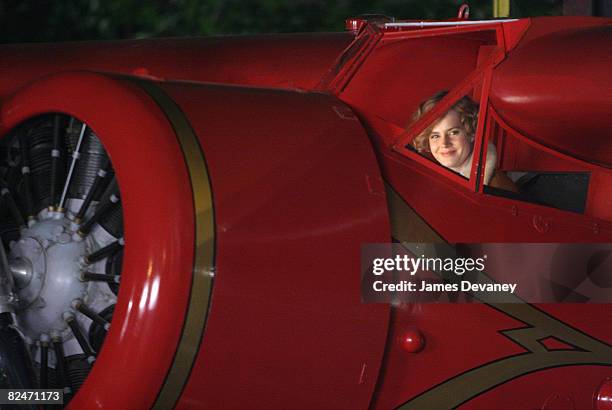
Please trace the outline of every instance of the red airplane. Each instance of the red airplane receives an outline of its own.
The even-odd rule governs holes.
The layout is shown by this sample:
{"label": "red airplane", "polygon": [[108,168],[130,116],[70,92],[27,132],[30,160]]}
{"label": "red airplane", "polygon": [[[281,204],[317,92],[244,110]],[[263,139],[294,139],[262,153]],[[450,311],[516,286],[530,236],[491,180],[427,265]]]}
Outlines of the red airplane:
{"label": "red airplane", "polygon": [[[546,18],[475,21],[460,17],[442,21],[396,21],[379,15],[347,20],[348,32],[204,38],[5,45],[0,47],[0,87],[2,150],[2,236],[5,252],[0,293],[0,355],[5,375],[3,388],[61,388],[69,408],[244,408],[569,409],[612,409],[612,334],[610,305],[583,303],[370,304],[361,302],[360,253],[362,244],[392,242],[492,243],[496,242],[603,243],[612,242],[612,125],[606,121],[611,111],[612,18]],[[466,94],[480,105],[473,151],[479,155],[466,179],[411,149],[411,141]],[[495,189],[482,183],[488,144],[496,147],[497,167],[517,183],[518,193]],[[450,91],[431,111],[412,124],[410,118],[420,102],[441,90]],[[612,287],[604,271],[598,287]]]}

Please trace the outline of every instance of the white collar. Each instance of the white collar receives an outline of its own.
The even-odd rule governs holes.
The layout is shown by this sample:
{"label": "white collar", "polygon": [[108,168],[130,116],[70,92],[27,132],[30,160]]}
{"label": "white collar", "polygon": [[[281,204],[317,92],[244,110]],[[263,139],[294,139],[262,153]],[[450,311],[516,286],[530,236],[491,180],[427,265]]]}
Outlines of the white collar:
{"label": "white collar", "polygon": [[[487,147],[486,163],[485,168],[485,178],[484,182],[486,186],[490,181],[494,173],[497,161],[497,154],[495,145],[493,143],[489,143]],[[450,167],[448,168],[468,179],[470,178],[470,174],[472,166],[474,150],[472,150],[469,156],[464,162],[463,164],[457,167]]]}

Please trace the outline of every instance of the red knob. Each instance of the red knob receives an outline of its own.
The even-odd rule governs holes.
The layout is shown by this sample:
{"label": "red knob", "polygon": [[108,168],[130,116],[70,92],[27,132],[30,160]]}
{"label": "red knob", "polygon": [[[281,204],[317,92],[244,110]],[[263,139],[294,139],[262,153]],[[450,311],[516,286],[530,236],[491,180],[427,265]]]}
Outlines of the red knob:
{"label": "red knob", "polygon": [[408,328],[400,337],[400,345],[402,349],[410,353],[416,353],[420,351],[424,348],[425,344],[425,337],[419,329],[415,328]]}
{"label": "red knob", "polygon": [[607,377],[601,384],[597,392],[596,393],[594,407],[598,410],[608,410],[612,409],[612,377]]}

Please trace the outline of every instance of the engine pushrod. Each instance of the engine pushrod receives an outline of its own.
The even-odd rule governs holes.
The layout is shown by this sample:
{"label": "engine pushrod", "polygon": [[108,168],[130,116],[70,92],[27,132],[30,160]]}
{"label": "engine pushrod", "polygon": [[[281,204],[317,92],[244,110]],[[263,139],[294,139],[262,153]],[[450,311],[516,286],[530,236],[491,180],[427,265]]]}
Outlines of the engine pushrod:
{"label": "engine pushrod", "polygon": [[29,150],[27,140],[27,136],[25,133],[21,132],[19,136],[19,142],[21,157],[21,169],[24,185],[24,199],[26,212],[28,223],[29,223],[35,219],[34,214],[34,209],[33,196],[30,165]]}
{"label": "engine pushrod", "polygon": [[75,299],[72,303],[73,308],[89,318],[94,322],[101,326],[107,331],[110,327],[110,323],[105,319],[86,305],[79,299]]}
{"label": "engine pushrod", "polygon": [[88,272],[81,272],[81,280],[86,281],[94,281],[112,283],[120,283],[120,275],[113,275],[96,273]]}
{"label": "engine pushrod", "polygon": [[109,199],[109,201],[105,202],[99,206],[94,215],[84,223],[80,226],[77,232],[82,237],[86,236],[91,230],[96,223],[100,220],[108,213],[119,203],[120,199],[116,194],[112,194]]}
{"label": "engine pushrod", "polygon": [[85,262],[88,264],[94,263],[103,259],[113,254],[118,251],[124,246],[124,242],[123,238],[119,238],[118,240],[113,242],[108,245],[97,250],[91,254],[85,257]]}
{"label": "engine pushrod", "polygon": [[45,334],[41,334],[40,339],[40,371],[39,386],[42,390],[48,388],[48,364],[49,344],[50,340],[49,336]]}
{"label": "engine pushrod", "polygon": [[66,322],[70,328],[76,339],[81,348],[87,357],[87,360],[90,365],[94,362],[96,357],[95,353],[89,344],[82,332],[72,312],[65,312],[63,316]]}
{"label": "engine pushrod", "polygon": [[75,222],[80,223],[83,219],[92,201],[105,189],[108,184],[108,173],[109,161],[107,157],[106,157],[103,164],[98,170],[95,178],[93,183],[90,188],[75,218]]}
{"label": "engine pushrod", "polygon": [[58,114],[54,116],[53,125],[53,146],[51,152],[51,170],[50,193],[51,201],[50,206],[50,210],[54,210],[54,207],[59,204],[59,188],[60,172],[62,163],[61,152],[61,115]]}
{"label": "engine pushrod", "polygon": [[65,394],[71,394],[72,390],[68,383],[68,379],[66,369],[65,358],[62,339],[60,335],[54,335],[52,338],[52,342],[56,358],[56,369],[58,373],[59,377],[60,384],[63,389]]}

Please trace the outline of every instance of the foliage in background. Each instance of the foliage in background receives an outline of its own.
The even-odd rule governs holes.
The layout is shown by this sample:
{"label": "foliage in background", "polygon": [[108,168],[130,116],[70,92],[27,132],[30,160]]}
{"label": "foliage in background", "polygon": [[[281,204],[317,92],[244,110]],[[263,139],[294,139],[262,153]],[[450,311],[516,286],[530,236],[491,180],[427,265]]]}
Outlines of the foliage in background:
{"label": "foliage in background", "polygon": [[[170,36],[199,36],[204,35],[320,31],[343,31],[345,18],[367,13],[383,14],[401,19],[443,19],[455,16],[462,0],[340,0],[332,2],[325,0],[171,0],[164,1],[120,0],[93,0],[53,1],[1,0],[0,5],[0,43],[105,39],[119,39]],[[512,0],[513,17],[560,14],[561,0]],[[469,0],[472,19],[491,18],[492,0]]]}

